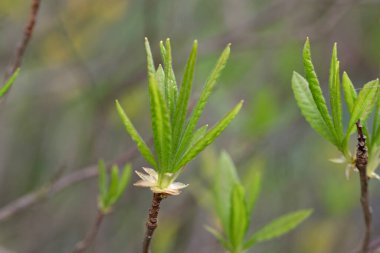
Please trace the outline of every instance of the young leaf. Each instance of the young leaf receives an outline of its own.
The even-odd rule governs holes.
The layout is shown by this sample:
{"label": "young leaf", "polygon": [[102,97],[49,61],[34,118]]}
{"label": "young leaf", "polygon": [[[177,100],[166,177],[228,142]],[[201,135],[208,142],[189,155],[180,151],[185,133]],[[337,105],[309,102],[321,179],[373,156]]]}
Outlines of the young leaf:
{"label": "young leaf", "polygon": [[335,42],[333,49],[330,71],[329,87],[330,93],[330,101],[332,112],[332,117],[335,130],[337,136],[338,142],[341,145],[343,138],[342,112],[342,107],[340,87],[339,72],[339,62],[337,58],[337,45]]}
{"label": "young leaf", "polygon": [[229,235],[232,249],[239,249],[243,243],[244,237],[248,227],[248,216],[247,209],[245,201],[245,195],[243,187],[239,184],[236,184],[233,188],[231,198],[231,205],[229,231]]}
{"label": "young leaf", "polygon": [[186,148],[190,140],[194,130],[202,113],[205,106],[216,82],[225,66],[230,54],[230,45],[229,43],[222,53],[217,62],[213,70],[208,78],[200,96],[199,100],[197,102],[186,127],[181,142],[180,147],[178,151],[177,156],[182,154],[182,153]]}
{"label": "young leaf", "polygon": [[165,172],[170,170],[170,165],[172,142],[172,133],[170,121],[169,111],[164,100],[163,96],[160,92],[158,88],[157,82],[155,78],[151,76],[149,79],[149,90],[151,101],[152,129],[153,127],[153,137],[155,148],[157,153],[156,154],[158,158],[159,164],[158,170],[161,172]]}
{"label": "young leaf", "polygon": [[197,55],[197,45],[198,47],[197,41],[194,41],[193,47],[186,65],[185,71],[181,85],[175,113],[173,121],[173,138],[174,138],[173,142],[175,146],[174,150],[176,150],[179,144],[180,139],[185,122],[186,118],[188,103],[190,97],[192,86],[194,72],[196,59]]}
{"label": "young leaf", "polygon": [[20,70],[19,67],[11,76],[6,82],[0,89],[0,98],[4,96],[8,91],[11,87],[14,82],[19,74]]}
{"label": "young leaf", "polygon": [[107,204],[109,208],[116,200],[118,192],[119,179],[119,175],[118,168],[116,165],[113,165],[111,169],[111,176],[109,189],[108,193]]}
{"label": "young leaf", "polygon": [[150,45],[148,40],[149,39],[145,38],[145,46],[147,57],[147,64],[148,76],[154,76],[155,74],[155,70],[153,57],[151,51]]}
{"label": "young leaf", "polygon": [[317,76],[315,72],[311,57],[310,46],[308,37],[304,45],[303,56],[303,60],[307,82],[309,83],[309,88],[310,90],[316,105],[322,117],[325,122],[327,127],[329,130],[330,134],[334,139],[334,143],[338,144],[335,129],[330,115],[329,114],[324,96],[323,95]]}
{"label": "young leaf", "polygon": [[206,124],[195,131],[191,140],[188,146],[188,149],[184,152],[188,152],[194,145],[195,144],[199,141],[204,137],[206,133],[208,128],[208,124]]}
{"label": "young leaf", "polygon": [[161,94],[164,94],[165,92],[165,74],[163,69],[160,63],[159,65],[156,72],[156,78]]}
{"label": "young leaf", "polygon": [[118,113],[124,125],[127,132],[128,132],[132,139],[136,144],[138,149],[144,158],[155,168],[157,168],[157,164],[153,155],[149,148],[141,137],[138,133],[133,125],[125,113],[118,101],[117,99],[115,102]]}
{"label": "young leaf", "polygon": [[197,155],[205,148],[217,138],[220,134],[229,124],[235,117],[238,113],[242,107],[243,101],[241,101],[222,119],[199,141],[186,153],[185,153],[183,157],[178,163],[175,167],[176,169],[180,169],[190,161]]}
{"label": "young leaf", "polygon": [[178,93],[172,65],[172,55],[171,50],[170,39],[166,39],[166,52],[164,60],[165,74],[165,96],[170,114],[171,116],[174,115],[175,108],[177,97],[177,93]]}
{"label": "young leaf", "polygon": [[231,202],[232,190],[234,185],[240,184],[240,181],[236,171],[237,171],[233,162],[231,158],[227,152],[223,151],[221,154],[217,164],[218,172],[215,177],[215,183],[213,188],[214,200],[213,205],[214,203],[216,213],[219,218],[221,222],[222,227],[225,232],[227,237],[229,238],[229,225],[231,206]]}
{"label": "young leaf", "polygon": [[126,164],[123,169],[123,171],[121,176],[119,180],[117,196],[117,199],[122,195],[126,188],[130,179],[131,175],[131,166],[130,164]]}
{"label": "young leaf", "polygon": [[261,171],[259,171],[251,169],[247,176],[246,177],[249,183],[249,187],[248,189],[246,185],[247,192],[246,193],[247,201],[246,199],[247,205],[247,211],[250,215],[252,213],[253,209],[260,192],[261,188],[261,183],[262,175]]}
{"label": "young leaf", "polygon": [[[377,96],[375,109],[373,121],[372,132],[372,138],[376,138],[375,137],[378,132],[379,128],[380,107],[380,100],[379,96]],[[371,142],[372,145],[376,143],[377,142]],[[373,140],[375,139],[371,139]]]}
{"label": "young leaf", "polygon": [[288,232],[296,227],[303,221],[311,215],[312,210],[303,210],[284,215],[276,219],[269,224],[265,226],[253,235],[245,244],[244,249],[248,248],[259,242],[266,241],[280,236]]}
{"label": "young leaf", "polygon": [[293,72],[292,83],[292,88],[298,105],[304,117],[314,130],[327,140],[336,145],[335,139],[333,135],[330,131],[317,107],[317,106],[309,89],[309,85],[307,81],[299,74],[297,72]]}
{"label": "young leaf", "polygon": [[99,160],[98,165],[99,179],[98,184],[99,182],[99,190],[100,198],[104,200],[107,194],[107,181],[105,165],[103,160]]}
{"label": "young leaf", "polygon": [[379,87],[379,80],[371,81],[364,85],[357,98],[354,105],[348,127],[346,135],[346,142],[348,142],[349,137],[353,132],[355,128],[355,124],[359,119],[363,122],[365,122],[367,118],[370,114],[375,104],[376,104]]}
{"label": "young leaf", "polygon": [[343,72],[342,83],[344,94],[345,100],[347,104],[348,109],[351,116],[357,96],[357,95],[356,91],[353,85],[346,72]]}

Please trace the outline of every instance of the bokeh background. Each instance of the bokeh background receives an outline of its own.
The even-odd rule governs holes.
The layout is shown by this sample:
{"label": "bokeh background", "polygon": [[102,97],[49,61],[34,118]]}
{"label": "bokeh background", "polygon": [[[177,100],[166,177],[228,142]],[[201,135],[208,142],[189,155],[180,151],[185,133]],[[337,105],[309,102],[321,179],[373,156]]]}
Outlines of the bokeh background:
{"label": "bokeh background", "polygon": [[[380,0],[353,1],[349,0],[159,0],[51,0],[42,2],[35,33],[25,56],[21,73],[0,111],[0,206],[49,184],[59,178],[96,163],[99,158],[111,161],[125,156],[134,146],[116,114],[114,100],[119,99],[137,128],[147,140],[151,137],[143,39],[148,36],[155,56],[159,56],[158,42],[170,36],[172,42],[174,67],[179,81],[194,38],[198,39],[200,52],[197,62],[193,98],[197,97],[206,78],[218,56],[227,43],[232,42],[232,55],[202,118],[203,122],[214,122],[242,97],[246,101],[243,110],[213,146],[209,148],[186,168],[185,174],[178,180],[191,184],[182,195],[164,200],[154,244],[154,253],[179,252],[224,252],[203,226],[215,224],[214,214],[202,199],[218,169],[214,164],[221,150],[230,152],[243,178],[248,168],[260,166],[264,173],[263,188],[252,218],[252,231],[281,214],[303,208],[314,208],[314,214],[295,231],[273,241],[259,245],[249,252],[334,253],[348,253],[356,249],[362,239],[363,225],[359,199],[359,185],[357,175],[346,181],[343,166],[330,163],[327,159],[338,157],[337,150],[313,131],[301,116],[292,94],[290,82],[293,69],[303,74],[301,52],[306,36],[310,36],[314,61],[323,87],[326,92],[331,49],[334,42],[338,42],[338,52],[342,69],[347,71],[358,89],[366,82],[380,76]],[[49,196],[31,207],[0,223],[0,242],[2,253],[50,253],[71,252],[74,245],[91,226],[96,215],[97,181],[92,177]],[[139,252],[144,232],[144,225],[151,198],[150,191],[129,186],[125,195],[105,221],[94,245],[88,252]],[[29,13],[30,0],[0,0],[0,70],[4,75],[12,59]],[[374,235],[380,235],[380,221],[377,214],[380,210],[380,182],[372,181],[371,186],[371,199],[374,212]],[[135,170],[148,163],[139,157],[131,161]]]}

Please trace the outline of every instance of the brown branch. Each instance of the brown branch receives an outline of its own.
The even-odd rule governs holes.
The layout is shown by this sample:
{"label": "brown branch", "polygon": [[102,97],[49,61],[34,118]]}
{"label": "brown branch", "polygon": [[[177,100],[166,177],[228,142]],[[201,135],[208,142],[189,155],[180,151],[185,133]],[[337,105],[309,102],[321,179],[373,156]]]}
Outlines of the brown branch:
{"label": "brown branch", "polygon": [[86,252],[84,251],[90,247],[90,246],[94,241],[102,223],[104,219],[105,215],[104,213],[99,210],[96,218],[92,228],[91,229],[88,233],[83,240],[79,241],[75,246],[73,253],[79,253]]}
{"label": "brown branch", "polygon": [[5,79],[7,79],[21,66],[23,57],[30,41],[32,36],[37,19],[37,15],[39,10],[40,4],[40,0],[32,0],[29,17],[28,21],[24,29],[23,37],[17,48],[16,53],[16,55],[14,61],[9,70],[5,75]]}
{"label": "brown branch", "polygon": [[146,225],[146,232],[145,237],[143,243],[143,253],[149,253],[150,251],[149,249],[151,240],[154,232],[157,227],[158,223],[158,215],[160,207],[160,204],[163,199],[167,197],[167,195],[166,194],[158,193],[153,193],[153,196],[151,208],[149,210],[149,214],[148,219]]}
{"label": "brown branch", "polygon": [[[59,192],[72,185],[92,178],[98,175],[98,164],[92,165],[71,173],[59,179],[54,182],[42,187],[35,191],[27,194],[13,201],[0,209],[0,222],[5,220],[10,217],[35,204]],[[107,163],[107,169],[113,164],[122,165],[138,156],[137,148],[133,148],[121,157],[111,162]]]}
{"label": "brown branch", "polygon": [[369,245],[371,234],[371,212],[369,203],[368,190],[368,181],[369,179],[367,175],[367,171],[368,155],[366,144],[366,138],[363,133],[362,126],[359,121],[355,124],[357,125],[358,139],[356,158],[356,168],[358,169],[360,177],[361,193],[361,199],[360,199],[362,207],[364,218],[366,228],[365,233],[364,239],[362,244],[361,253],[368,253]]}

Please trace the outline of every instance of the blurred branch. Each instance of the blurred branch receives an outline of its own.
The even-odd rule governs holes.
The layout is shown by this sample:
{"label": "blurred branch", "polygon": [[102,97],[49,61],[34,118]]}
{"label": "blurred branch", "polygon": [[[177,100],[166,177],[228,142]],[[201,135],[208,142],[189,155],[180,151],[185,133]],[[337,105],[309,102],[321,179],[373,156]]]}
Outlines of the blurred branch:
{"label": "blurred branch", "polygon": [[29,18],[24,30],[23,37],[20,43],[17,48],[16,55],[14,61],[9,70],[6,74],[5,76],[5,80],[7,80],[20,66],[21,68],[22,60],[28,45],[31,39],[37,19],[37,15],[39,10],[40,4],[40,0],[32,0],[32,2],[30,10]]}
{"label": "blurred branch", "polygon": [[95,239],[97,234],[104,219],[105,215],[104,213],[99,210],[93,226],[84,239],[77,243],[74,249],[73,253],[81,253],[85,251],[91,245]]}
{"label": "blurred branch", "polygon": [[[5,220],[10,217],[47,198],[59,192],[72,185],[92,178],[98,176],[98,166],[99,165],[95,164],[71,173],[33,192],[27,194],[13,201],[0,209],[0,222]],[[110,168],[112,164],[116,164],[120,166],[133,159],[139,155],[137,148],[132,148],[128,152],[118,159],[107,163],[107,168]]]}

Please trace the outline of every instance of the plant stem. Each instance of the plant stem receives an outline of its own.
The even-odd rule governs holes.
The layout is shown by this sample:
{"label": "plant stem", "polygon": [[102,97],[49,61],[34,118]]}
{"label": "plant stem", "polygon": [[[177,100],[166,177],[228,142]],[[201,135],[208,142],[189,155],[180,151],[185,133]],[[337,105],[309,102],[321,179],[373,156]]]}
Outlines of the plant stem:
{"label": "plant stem", "polygon": [[99,230],[102,222],[105,216],[105,214],[99,210],[94,224],[90,231],[88,233],[83,240],[79,241],[75,246],[73,253],[81,253],[85,251],[93,242],[94,241]]}
{"label": "plant stem", "polygon": [[167,197],[167,194],[159,193],[153,193],[153,196],[151,208],[149,210],[149,214],[148,219],[146,223],[146,232],[143,244],[143,253],[149,253],[150,251],[149,249],[151,240],[155,229],[157,228],[158,222],[158,215],[160,207],[160,204],[163,199]]}
{"label": "plant stem", "polygon": [[364,239],[362,244],[361,253],[367,253],[369,245],[371,234],[371,211],[369,203],[368,190],[368,181],[369,179],[367,175],[368,152],[366,145],[366,138],[363,133],[362,128],[362,124],[361,126],[360,120],[355,124],[357,125],[358,139],[356,158],[356,168],[358,169],[360,177],[361,193],[361,199],[360,199],[362,207],[364,218],[366,228],[365,233]]}
{"label": "plant stem", "polygon": [[30,40],[32,36],[37,19],[37,15],[39,10],[40,4],[40,0],[32,0],[31,3],[29,18],[27,23],[24,29],[24,32],[23,37],[17,48],[16,55],[13,63],[5,77],[5,79],[9,79],[7,78],[12,75],[21,65],[23,57]]}

